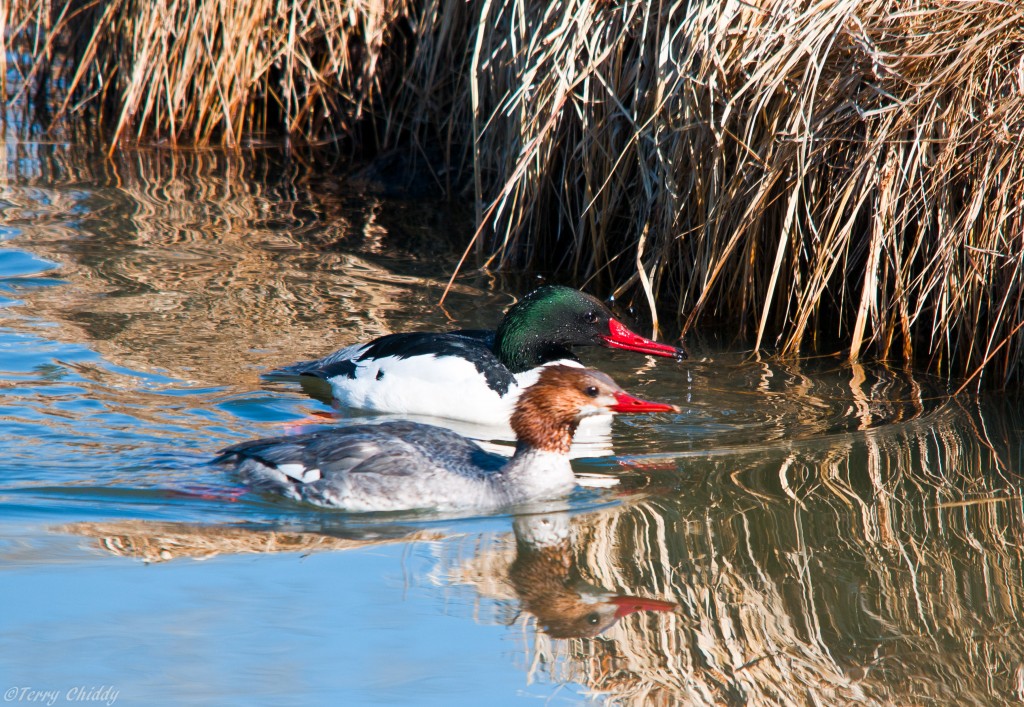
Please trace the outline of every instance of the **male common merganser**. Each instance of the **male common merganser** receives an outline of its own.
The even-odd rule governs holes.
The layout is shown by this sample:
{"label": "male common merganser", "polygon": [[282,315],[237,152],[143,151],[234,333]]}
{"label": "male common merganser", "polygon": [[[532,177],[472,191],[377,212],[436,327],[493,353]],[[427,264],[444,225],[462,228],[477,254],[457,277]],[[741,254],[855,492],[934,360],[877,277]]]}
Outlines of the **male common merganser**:
{"label": "male common merganser", "polygon": [[485,426],[506,427],[520,392],[537,380],[541,366],[556,364],[580,365],[569,347],[579,345],[597,345],[664,357],[686,358],[685,350],[640,337],[618,321],[598,299],[568,287],[543,286],[526,295],[506,313],[497,330],[462,330],[446,333],[416,332],[385,335],[367,344],[354,344],[317,360],[297,363],[269,374],[271,378],[312,376],[329,382],[334,399],[342,406],[394,413],[468,421]]}
{"label": "male common merganser", "polygon": [[223,449],[213,463],[233,463],[244,481],[255,490],[273,492],[294,500],[355,511],[381,511],[435,508],[494,508],[565,493],[574,487],[575,480],[568,457],[574,433],[582,418],[611,411],[626,413],[679,411],[677,406],[640,400],[624,392],[609,376],[595,370],[566,366],[547,366],[541,371],[537,382],[522,392],[510,421],[517,438],[517,448],[511,459],[486,451],[475,443],[445,428],[405,420],[330,429],[299,435],[250,441]]}

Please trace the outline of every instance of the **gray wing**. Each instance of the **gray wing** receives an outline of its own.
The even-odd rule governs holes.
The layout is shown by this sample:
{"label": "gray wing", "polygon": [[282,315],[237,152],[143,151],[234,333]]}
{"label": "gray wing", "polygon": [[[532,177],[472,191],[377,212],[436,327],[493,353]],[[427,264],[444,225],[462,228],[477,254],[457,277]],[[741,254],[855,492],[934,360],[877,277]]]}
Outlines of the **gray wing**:
{"label": "gray wing", "polygon": [[447,428],[421,423],[402,421],[385,422],[378,426],[415,448],[421,455],[442,465],[451,473],[476,478],[498,471],[508,462],[508,458],[482,449],[479,445]]}
{"label": "gray wing", "polygon": [[224,449],[212,463],[233,464],[244,482],[256,490],[273,492],[292,498],[329,506],[351,506],[370,499],[378,507],[392,503],[404,507],[487,475],[501,468],[507,460],[499,455],[488,453],[472,442],[447,429],[413,422],[397,421],[374,425],[365,425],[319,431],[302,435],[249,441]]}
{"label": "gray wing", "polygon": [[395,439],[375,426],[359,426],[347,428],[326,430],[300,435],[261,439],[242,443],[222,450],[212,464],[234,464],[243,480],[255,489],[276,492],[293,497],[298,493],[297,486],[316,482],[326,477],[343,475],[379,457],[391,456],[396,448]]}

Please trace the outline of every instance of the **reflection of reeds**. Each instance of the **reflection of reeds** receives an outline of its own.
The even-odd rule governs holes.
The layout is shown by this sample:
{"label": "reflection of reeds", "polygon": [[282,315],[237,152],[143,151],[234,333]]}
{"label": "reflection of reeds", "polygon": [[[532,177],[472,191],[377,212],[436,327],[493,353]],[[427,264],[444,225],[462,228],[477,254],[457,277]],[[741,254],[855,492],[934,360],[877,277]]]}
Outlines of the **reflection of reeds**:
{"label": "reflection of reeds", "polygon": [[128,521],[112,522],[82,522],[61,527],[54,530],[95,539],[99,548],[119,556],[141,559],[148,563],[162,562],[181,558],[204,559],[224,554],[256,553],[337,551],[395,542],[433,541],[441,539],[443,535],[422,531],[411,532],[391,538],[354,539],[337,537],[311,532],[272,531],[234,526],[195,525],[184,523],[141,521]]}
{"label": "reflection of reeds", "polygon": [[[803,0],[762,0],[746,3],[440,3],[436,2],[254,3],[190,1],[157,6],[142,0],[119,0],[98,5],[8,2],[6,41],[24,78],[14,87],[50,106],[50,119],[96,115],[122,138],[134,135],[239,145],[245,135],[279,131],[311,141],[347,139],[369,152],[412,142],[411,155],[446,164],[446,174],[473,163],[482,251],[491,251],[496,263],[556,266],[578,279],[597,278],[606,290],[630,291],[636,301],[671,301],[687,329],[710,317],[736,322],[755,340],[792,352],[819,339],[840,339],[853,355],[928,359],[935,368],[967,373],[984,364],[999,377],[1019,377],[1024,337],[1019,233],[1024,232],[1024,87],[1021,83],[1024,6],[995,0],[904,2],[841,0],[826,7]],[[439,172],[426,180],[452,187]]]}
{"label": "reflection of reeds", "polygon": [[[76,331],[62,335],[65,340],[92,342],[109,361],[141,371],[167,370],[176,377],[204,382],[255,381],[257,368],[269,365],[322,355],[344,344],[390,332],[390,315],[400,311],[404,319],[437,310],[417,295],[423,286],[439,292],[443,283],[422,275],[414,257],[399,260],[390,239],[426,228],[415,205],[391,205],[384,214],[373,197],[342,199],[298,185],[274,154],[257,152],[243,156],[206,153],[137,152],[116,163],[98,163],[82,151],[32,148],[31,159],[3,159],[4,177],[18,183],[42,183],[44,187],[9,190],[2,225],[21,230],[16,245],[61,264],[60,276],[74,288],[28,290],[24,295],[34,313]],[[84,192],[73,185],[79,181],[103,185]],[[276,175],[265,181],[249,181],[254,172]],[[375,262],[375,250],[390,253]]]}
{"label": "reflection of reeds", "polygon": [[[578,682],[623,704],[988,704],[1019,700],[1024,648],[1019,638],[1024,627],[1024,514],[1019,479],[999,468],[1016,467],[1021,450],[1008,448],[993,425],[1004,419],[1008,431],[1020,420],[952,409],[933,415],[929,425],[915,423],[837,438],[837,444],[806,443],[790,449],[709,458],[710,471],[682,489],[684,500],[653,499],[579,519],[574,562],[599,585],[673,598],[681,604],[680,614],[628,618],[602,638],[554,641],[539,635],[528,646],[528,664],[548,673],[551,680]],[[497,544],[453,570],[454,581],[475,583],[483,595],[502,598],[502,591],[487,581],[492,568],[507,565],[513,544]],[[689,457],[679,474],[695,474],[704,465]],[[972,425],[988,430],[987,436],[971,434]]]}

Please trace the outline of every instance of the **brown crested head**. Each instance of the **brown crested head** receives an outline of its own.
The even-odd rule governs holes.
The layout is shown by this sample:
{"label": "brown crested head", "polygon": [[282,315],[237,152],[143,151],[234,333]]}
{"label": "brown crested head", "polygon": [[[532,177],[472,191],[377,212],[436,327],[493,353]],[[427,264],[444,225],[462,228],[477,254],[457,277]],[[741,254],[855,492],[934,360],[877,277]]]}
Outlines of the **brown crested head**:
{"label": "brown crested head", "polygon": [[627,413],[679,411],[677,406],[641,400],[626,393],[611,377],[597,370],[554,364],[543,369],[536,383],[525,390],[519,400],[510,422],[519,441],[537,449],[567,453],[577,426],[584,417],[613,412]]}

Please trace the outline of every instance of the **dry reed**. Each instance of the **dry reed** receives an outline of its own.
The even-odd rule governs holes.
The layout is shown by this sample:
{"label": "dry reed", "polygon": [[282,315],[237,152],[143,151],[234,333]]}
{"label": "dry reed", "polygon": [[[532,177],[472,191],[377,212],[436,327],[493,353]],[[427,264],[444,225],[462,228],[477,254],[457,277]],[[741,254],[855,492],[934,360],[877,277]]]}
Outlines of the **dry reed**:
{"label": "dry reed", "polygon": [[475,251],[492,267],[539,267],[649,306],[653,315],[672,313],[687,331],[701,324],[724,323],[761,347],[788,354],[816,347],[844,348],[851,356],[925,362],[932,370],[1005,384],[1022,381],[1024,212],[1024,5],[996,0],[839,0],[830,3],[790,0],[668,3],[395,1],[210,3],[194,0],[165,4],[126,0],[57,6],[23,0],[8,4],[4,37],[22,77],[7,93],[46,101],[53,125],[81,116],[110,125],[114,145],[125,138],[233,145],[275,131],[309,143],[342,141],[370,154],[403,146],[419,158],[430,153],[438,186],[453,189],[452,173],[470,168],[478,211]]}

